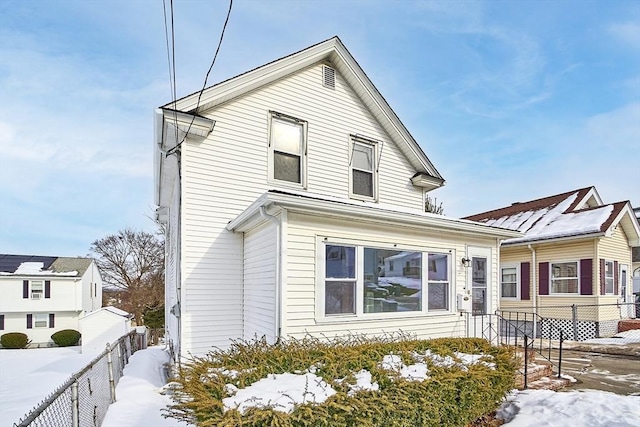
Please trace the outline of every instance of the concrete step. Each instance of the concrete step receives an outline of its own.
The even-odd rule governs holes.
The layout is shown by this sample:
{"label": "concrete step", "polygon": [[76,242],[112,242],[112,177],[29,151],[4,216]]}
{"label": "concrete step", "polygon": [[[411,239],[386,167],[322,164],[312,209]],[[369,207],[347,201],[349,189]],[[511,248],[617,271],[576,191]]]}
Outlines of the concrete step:
{"label": "concrete step", "polygon": [[[551,363],[545,362],[537,362],[528,364],[527,369],[527,381],[529,384],[545,377],[549,377],[553,376],[553,372]],[[521,389],[524,385],[524,367],[521,367],[516,377],[516,386]]]}
{"label": "concrete step", "polygon": [[570,384],[570,380],[565,378],[558,378],[556,375],[551,377],[544,377],[534,381],[528,383],[528,389],[543,390],[554,390],[554,391],[562,389]]}

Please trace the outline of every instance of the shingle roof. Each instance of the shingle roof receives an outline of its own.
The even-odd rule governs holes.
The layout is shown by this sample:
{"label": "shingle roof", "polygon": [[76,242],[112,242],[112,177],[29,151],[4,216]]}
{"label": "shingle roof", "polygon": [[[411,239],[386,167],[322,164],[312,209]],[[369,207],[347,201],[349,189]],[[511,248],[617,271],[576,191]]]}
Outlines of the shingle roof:
{"label": "shingle roof", "polygon": [[626,201],[583,208],[579,208],[594,187],[587,187],[580,189],[522,203],[515,203],[510,206],[463,218],[489,225],[523,232],[526,236],[505,240],[503,244],[511,244],[529,242],[564,237],[575,237],[593,234],[605,233],[619,219],[622,211],[630,204]]}
{"label": "shingle roof", "polygon": [[[38,274],[45,274],[71,276],[82,276],[90,266],[93,260],[91,258],[42,256],[28,255],[0,254],[0,273],[9,274],[27,274],[36,270]],[[28,264],[29,268],[25,269]]]}

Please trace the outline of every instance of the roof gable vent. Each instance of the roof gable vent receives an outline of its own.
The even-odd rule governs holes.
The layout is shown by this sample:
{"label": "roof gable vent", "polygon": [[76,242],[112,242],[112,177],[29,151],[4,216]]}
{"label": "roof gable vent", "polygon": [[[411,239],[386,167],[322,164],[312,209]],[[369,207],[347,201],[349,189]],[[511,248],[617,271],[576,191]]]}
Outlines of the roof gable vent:
{"label": "roof gable vent", "polygon": [[323,86],[333,89],[335,89],[335,69],[325,65],[323,65]]}

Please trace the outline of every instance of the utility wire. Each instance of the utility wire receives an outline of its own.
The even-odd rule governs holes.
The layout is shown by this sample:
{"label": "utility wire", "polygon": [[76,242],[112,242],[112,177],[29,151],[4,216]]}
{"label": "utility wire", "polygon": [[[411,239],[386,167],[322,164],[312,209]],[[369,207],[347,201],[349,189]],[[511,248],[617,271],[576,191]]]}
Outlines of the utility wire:
{"label": "utility wire", "polygon": [[[233,0],[230,0],[227,14],[221,33],[219,40],[213,59],[209,68],[206,74],[204,81],[203,86],[199,93],[198,98],[190,124],[181,141],[176,146],[171,149],[167,151],[166,156],[168,156],[176,152],[176,151],[182,144],[185,140],[192,126],[195,119],[195,115],[200,104],[202,95],[206,87],[208,78],[213,68],[217,58],[224,36],[231,12],[233,3]],[[175,66],[175,59],[174,64]],[[175,73],[174,78],[175,80]]]}
{"label": "utility wire", "polygon": [[[164,25],[165,29],[165,37],[167,53],[167,57],[169,73],[171,96],[174,106],[174,120],[177,124],[177,118],[176,103],[177,101],[175,63],[175,40],[174,23],[173,0],[170,0],[171,33],[171,49],[169,45],[169,37],[167,23],[166,0],[163,0]],[[175,130],[175,140],[178,141],[178,130],[176,125]]]}

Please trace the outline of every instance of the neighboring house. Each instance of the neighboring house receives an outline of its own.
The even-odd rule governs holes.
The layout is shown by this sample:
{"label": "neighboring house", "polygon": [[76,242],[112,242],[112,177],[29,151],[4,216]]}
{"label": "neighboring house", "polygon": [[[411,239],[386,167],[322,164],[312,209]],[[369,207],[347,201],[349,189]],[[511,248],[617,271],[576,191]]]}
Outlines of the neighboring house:
{"label": "neighboring house", "polygon": [[[632,303],[631,275],[632,247],[640,244],[640,230],[629,201],[604,205],[594,186],[522,203],[515,203],[510,206],[471,216],[465,218],[489,225],[521,231],[526,235],[503,241],[500,250],[501,310],[524,311],[533,311],[546,317],[553,317],[561,311],[557,306],[616,304],[620,302]],[[619,310],[592,310],[589,325],[582,325],[597,335],[605,335],[618,320],[629,315],[626,308]]]}
{"label": "neighboring house", "polygon": [[80,330],[79,319],[85,314],[101,308],[102,299],[102,279],[95,262],[89,258],[54,257],[0,254],[0,333],[13,332],[21,332],[27,334],[33,345],[47,344],[51,342],[50,336],[57,331],[65,329]]}
{"label": "neighboring house", "polygon": [[[636,296],[636,300],[640,301],[640,244],[632,248],[632,269],[633,287],[633,291]],[[640,206],[633,209],[635,217],[640,227]]]}
{"label": "neighboring house", "polygon": [[[445,181],[340,40],[335,37],[208,88],[164,106],[156,111],[155,141],[156,145],[155,177],[156,217],[166,228],[166,338],[178,355],[203,354],[214,346],[229,347],[230,339],[264,337],[271,343],[280,337],[331,336],[366,333],[371,335],[401,331],[422,337],[465,336],[466,318],[457,311],[456,295],[471,292],[471,269],[464,266],[461,259],[474,256],[486,264],[485,281],[481,283],[484,313],[497,309],[497,256],[499,239],[517,237],[519,233],[424,212],[425,193],[443,185]],[[387,261],[398,255],[398,270],[391,271]]]}
{"label": "neighboring house", "polygon": [[100,352],[106,349],[106,344],[111,344],[132,330],[131,321],[134,315],[112,306],[107,306],[96,310],[81,317],[79,322],[80,326],[79,330],[82,334],[82,353]]}

